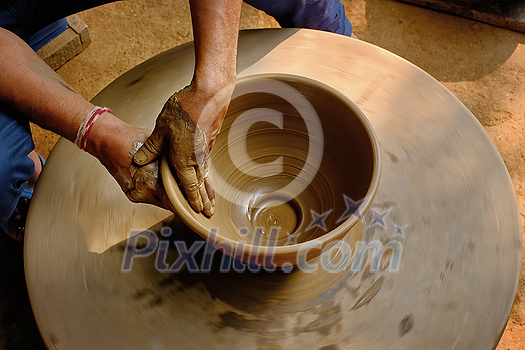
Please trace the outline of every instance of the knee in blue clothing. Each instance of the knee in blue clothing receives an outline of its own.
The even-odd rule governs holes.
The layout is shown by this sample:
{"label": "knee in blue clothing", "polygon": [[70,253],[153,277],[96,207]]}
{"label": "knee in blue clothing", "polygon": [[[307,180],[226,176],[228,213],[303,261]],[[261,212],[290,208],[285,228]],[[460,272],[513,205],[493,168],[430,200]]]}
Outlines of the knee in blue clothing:
{"label": "knee in blue clothing", "polygon": [[297,25],[301,27],[322,30],[345,35],[351,36],[352,30],[350,21],[346,18],[344,5],[338,0],[303,0],[304,4],[304,11],[295,20]]}
{"label": "knee in blue clothing", "polygon": [[22,192],[25,188],[29,179],[33,174],[35,170],[35,164],[28,155],[34,148],[28,121],[21,121],[22,117],[12,111],[8,113],[4,113],[0,111],[0,211],[0,222],[3,223],[10,217],[15,208],[19,198]]}
{"label": "knee in blue clothing", "polygon": [[344,5],[338,0],[292,0],[286,1],[264,0],[244,0],[249,4],[265,12],[276,19],[282,27],[288,27],[316,29],[351,36],[352,32],[352,26],[350,21],[346,18]]}
{"label": "knee in blue clothing", "polygon": [[[6,222],[14,211],[21,195],[27,184],[29,177],[24,180],[24,176],[20,177],[20,174],[16,174],[3,167],[0,170],[0,225]],[[30,166],[33,165],[32,169],[34,173],[34,163],[28,158],[31,164],[28,164],[28,169],[27,173],[31,172]]]}

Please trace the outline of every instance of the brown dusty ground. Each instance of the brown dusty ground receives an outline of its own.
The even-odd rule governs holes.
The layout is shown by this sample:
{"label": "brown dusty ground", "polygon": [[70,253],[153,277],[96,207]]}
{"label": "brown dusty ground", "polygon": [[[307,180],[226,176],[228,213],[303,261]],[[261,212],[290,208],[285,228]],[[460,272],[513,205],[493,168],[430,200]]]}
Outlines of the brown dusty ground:
{"label": "brown dusty ground", "polygon": [[[349,17],[359,38],[393,52],[424,69],[451,90],[472,112],[484,127],[501,153],[511,177],[520,207],[523,233],[525,205],[525,35],[485,24],[437,12],[401,2],[386,0],[343,0]],[[90,99],[121,74],[152,56],[192,39],[188,0],[134,0],[111,4],[84,12],[79,15],[89,28],[93,42],[85,51],[58,70],[59,74],[85,98]],[[43,346],[31,314],[23,275],[21,247],[4,238],[0,238],[0,348],[39,348]],[[522,268],[519,287],[509,322],[497,349],[525,350],[525,273]],[[243,7],[241,29],[254,28],[279,27],[273,19],[247,5]],[[47,157],[58,137],[35,126],[34,131],[38,151]]]}

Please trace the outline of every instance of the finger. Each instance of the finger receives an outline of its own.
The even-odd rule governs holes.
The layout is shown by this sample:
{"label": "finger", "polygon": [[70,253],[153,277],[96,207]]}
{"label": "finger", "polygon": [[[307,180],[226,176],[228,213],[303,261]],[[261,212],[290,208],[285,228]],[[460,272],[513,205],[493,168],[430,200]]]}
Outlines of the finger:
{"label": "finger", "polygon": [[204,184],[204,183],[200,186],[199,190],[200,194],[203,204],[203,212],[206,216],[210,217],[214,214],[215,210],[213,204],[212,204],[210,199],[208,196],[207,190]]}
{"label": "finger", "polygon": [[159,182],[159,174],[158,161],[139,168],[133,166],[131,167],[132,181],[133,186],[127,189],[125,192],[129,199],[133,202],[140,202],[153,204],[165,208],[164,204],[158,197],[157,193],[159,189],[163,189]]}
{"label": "finger", "polygon": [[215,190],[212,182],[210,178],[209,177],[204,179],[204,186],[207,193],[207,197],[208,197],[213,207],[215,206]]}
{"label": "finger", "polygon": [[140,166],[151,163],[153,161],[158,158],[162,151],[163,143],[163,135],[155,129],[148,139],[144,143],[137,151],[134,155],[133,160],[136,164]]}
{"label": "finger", "polygon": [[201,212],[204,206],[201,199],[200,186],[194,166],[186,166],[182,168],[175,168],[182,188],[191,207],[197,212]]}
{"label": "finger", "polygon": [[205,216],[211,217],[214,213],[214,207],[211,202],[211,199],[209,198],[207,189],[205,183],[206,183],[203,174],[200,167],[196,167],[196,176],[199,183],[199,191],[200,195],[203,205],[203,212]]}
{"label": "finger", "polygon": [[164,105],[156,120],[155,128],[152,133],[135,154],[133,157],[133,161],[140,166],[148,164],[157,158],[162,152],[165,136],[171,122],[172,109],[176,103],[176,99],[170,98]]}
{"label": "finger", "polygon": [[204,185],[206,192],[207,196],[209,199],[212,206],[215,206],[215,192],[214,188],[213,183],[210,178],[211,172],[209,164],[210,160],[208,151],[206,154],[204,158],[199,165],[199,171],[200,169],[202,176],[203,174]]}

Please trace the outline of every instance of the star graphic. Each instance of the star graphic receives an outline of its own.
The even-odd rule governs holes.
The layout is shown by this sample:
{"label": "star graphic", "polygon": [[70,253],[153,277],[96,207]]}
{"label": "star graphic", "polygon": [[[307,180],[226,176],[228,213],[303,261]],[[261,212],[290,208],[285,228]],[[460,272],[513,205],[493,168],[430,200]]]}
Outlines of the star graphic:
{"label": "star graphic", "polygon": [[404,230],[408,227],[408,224],[404,225],[405,226],[400,227],[395,224],[395,232],[392,237],[401,236],[399,237],[406,238],[404,234]]}
{"label": "star graphic", "polygon": [[297,240],[299,236],[300,236],[302,232],[298,232],[300,233],[293,234],[287,233],[288,237],[288,239],[285,245],[292,244],[297,244]]}
{"label": "star graphic", "polygon": [[306,231],[311,229],[315,227],[319,227],[325,231],[327,230],[326,226],[325,222],[324,222],[327,217],[332,211],[332,208],[328,211],[321,214],[316,213],[313,209],[310,209],[313,220],[307,228]]}
{"label": "star graphic", "polygon": [[374,209],[372,209],[372,210],[374,217],[372,221],[367,227],[368,228],[373,226],[377,224],[383,227],[383,228],[387,228],[387,226],[384,221],[389,212],[393,209],[391,208],[390,208],[385,211],[380,213]]}
{"label": "star graphic", "polygon": [[341,216],[338,220],[337,223],[341,222],[349,218],[355,213],[358,219],[362,220],[362,213],[358,211],[358,209],[360,205],[363,201],[365,199],[361,199],[357,201],[354,201],[349,197],[345,194],[343,194],[344,199],[346,207],[346,210]]}

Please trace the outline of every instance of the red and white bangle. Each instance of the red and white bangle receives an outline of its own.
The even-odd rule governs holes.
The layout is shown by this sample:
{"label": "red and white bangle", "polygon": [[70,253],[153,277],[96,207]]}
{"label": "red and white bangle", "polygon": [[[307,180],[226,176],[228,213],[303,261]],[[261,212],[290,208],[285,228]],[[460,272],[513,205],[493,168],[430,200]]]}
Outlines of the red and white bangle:
{"label": "red and white bangle", "polygon": [[77,132],[75,141],[73,142],[82,150],[86,150],[89,134],[94,123],[95,123],[99,116],[106,112],[113,112],[109,108],[97,106],[90,111],[80,126]]}

